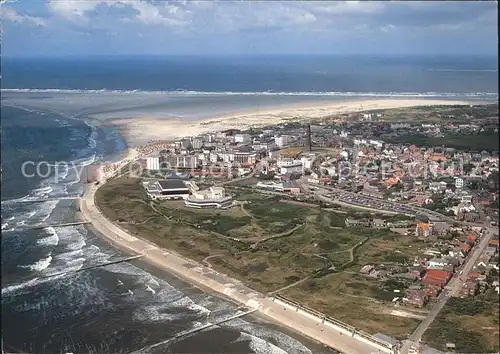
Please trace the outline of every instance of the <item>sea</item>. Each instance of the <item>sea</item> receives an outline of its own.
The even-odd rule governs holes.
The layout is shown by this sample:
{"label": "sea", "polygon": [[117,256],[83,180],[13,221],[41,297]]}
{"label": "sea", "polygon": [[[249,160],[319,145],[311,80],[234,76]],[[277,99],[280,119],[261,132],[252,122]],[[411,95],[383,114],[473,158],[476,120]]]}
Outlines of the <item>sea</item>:
{"label": "sea", "polygon": [[[4,58],[2,64],[1,154],[2,174],[1,193],[2,337],[5,352],[31,353],[333,353],[317,343],[258,316],[246,316],[179,338],[179,334],[226,318],[238,312],[238,305],[201,290],[173,276],[137,260],[88,269],[93,266],[125,258],[127,254],[109,245],[91,229],[83,225],[60,227],[48,226],[75,220],[77,206],[74,200],[56,198],[81,195],[84,190],[77,171],[90,163],[116,161],[126,152],[127,144],[106,120],[111,118],[136,117],[144,114],[192,119],[256,108],[280,106],[295,103],[387,97],[418,97],[494,101],[498,99],[498,58],[466,57],[389,57],[272,56],[188,57],[168,57],[10,58]],[[48,225],[41,229],[28,229],[40,225]]]}

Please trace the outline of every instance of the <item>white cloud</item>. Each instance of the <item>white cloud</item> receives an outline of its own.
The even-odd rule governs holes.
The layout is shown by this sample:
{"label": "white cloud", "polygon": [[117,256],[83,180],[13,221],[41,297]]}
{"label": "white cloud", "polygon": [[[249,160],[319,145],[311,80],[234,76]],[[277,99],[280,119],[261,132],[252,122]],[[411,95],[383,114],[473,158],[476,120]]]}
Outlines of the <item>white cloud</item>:
{"label": "white cloud", "polygon": [[[140,23],[151,26],[161,26],[196,33],[228,33],[243,30],[273,30],[277,29],[315,32],[320,31],[334,35],[335,31],[364,30],[362,24],[383,32],[413,28],[418,29],[426,27],[444,26],[443,29],[460,29],[458,24],[465,21],[458,16],[468,11],[464,6],[442,2],[432,3],[420,1],[411,2],[397,1],[380,2],[374,1],[275,1],[271,2],[233,1],[207,1],[183,0],[179,1],[147,0],[48,0],[48,9],[56,15],[80,24],[110,28],[120,23]],[[485,18],[484,22],[493,22],[496,18],[496,14],[486,13],[480,16]],[[467,20],[474,26],[478,17],[477,13]],[[104,5],[116,10],[116,15],[111,11],[100,11]]]}
{"label": "white cloud", "polygon": [[354,1],[336,1],[328,2],[312,2],[309,4],[306,3],[306,7],[311,9],[311,11],[315,11],[319,13],[339,15],[343,15],[359,13],[374,13],[379,12],[383,10],[385,4],[380,2]]}
{"label": "white cloud", "polygon": [[48,8],[54,13],[68,19],[79,18],[84,17],[86,12],[93,10],[95,7],[103,1],[97,0],[50,0],[48,3]]}
{"label": "white cloud", "polygon": [[133,19],[137,20],[145,24],[152,25],[183,26],[190,22],[184,19],[184,13],[181,8],[175,5],[166,3],[165,6],[161,7],[149,2],[137,0],[49,0],[49,9],[55,14],[74,21],[83,20],[88,20],[87,15],[90,12],[95,10],[100,5],[105,5],[109,7],[122,8],[129,7],[137,11],[137,15]]}
{"label": "white cloud", "polygon": [[381,25],[380,30],[385,33],[389,32],[395,29],[397,27],[392,24],[387,24],[389,25],[382,26]]}
{"label": "white cloud", "polygon": [[0,17],[2,21],[8,21],[16,23],[21,23],[19,24],[25,23],[41,27],[44,27],[48,24],[45,20],[39,17],[31,16],[18,13],[16,9],[10,7],[6,7],[3,2],[0,5]]}

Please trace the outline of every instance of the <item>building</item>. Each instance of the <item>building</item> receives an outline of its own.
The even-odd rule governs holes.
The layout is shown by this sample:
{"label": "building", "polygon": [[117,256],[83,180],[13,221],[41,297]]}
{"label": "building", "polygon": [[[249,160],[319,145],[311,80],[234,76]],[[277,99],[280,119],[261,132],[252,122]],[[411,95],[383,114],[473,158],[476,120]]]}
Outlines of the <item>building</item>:
{"label": "building", "polygon": [[178,179],[168,179],[166,180],[159,180],[149,181],[143,182],[143,186],[146,190],[149,197],[153,199],[187,199],[190,193],[189,189],[183,181]]}
{"label": "building", "polygon": [[282,135],[278,137],[275,137],[275,144],[280,148],[288,145],[291,141],[291,137],[288,135]]}
{"label": "building", "polygon": [[455,178],[455,186],[458,190],[459,189],[463,188],[464,184],[464,180],[461,178]]}
{"label": "building", "polygon": [[468,279],[463,285],[460,291],[458,296],[461,298],[470,297],[475,295],[477,291],[478,287],[478,283],[477,280],[473,279]]}
{"label": "building", "polygon": [[252,139],[251,140],[251,135],[247,134],[236,134],[234,137],[234,142],[237,143],[243,144],[247,144],[251,143]]}
{"label": "building", "polygon": [[403,299],[403,303],[406,305],[411,306],[418,308],[421,308],[425,306],[425,305],[428,301],[428,295],[423,290],[419,290],[413,289],[415,290],[409,290],[407,294]]}
{"label": "building", "polygon": [[187,207],[198,208],[222,208],[222,209],[231,207],[233,203],[231,195],[225,195],[225,190],[221,187],[210,187],[209,189],[200,191],[195,191],[185,199],[185,204]]}
{"label": "building", "polygon": [[245,164],[252,165],[256,163],[256,155],[255,153],[247,152],[235,152],[232,157],[232,162],[238,163],[241,164]]}
{"label": "building", "polygon": [[300,160],[305,169],[311,169],[314,161],[314,156],[305,156],[300,158],[302,159]]}
{"label": "building", "polygon": [[307,148],[309,152],[312,150],[312,139],[311,128],[311,124],[307,124],[307,130],[306,132],[307,136],[306,140]]}
{"label": "building", "polygon": [[284,190],[284,188],[283,183],[269,182],[259,182],[256,184],[256,188],[267,190],[269,190],[279,192],[283,192]]}
{"label": "building", "polygon": [[426,274],[422,280],[422,283],[429,285],[436,286],[441,288],[444,287],[451,277],[452,273],[450,272],[437,269],[429,269]]}
{"label": "building", "polygon": [[196,137],[192,139],[191,143],[192,147],[194,150],[198,150],[202,148],[203,146],[203,139],[199,137]]}
{"label": "building", "polygon": [[448,260],[443,258],[438,258],[434,257],[427,262],[428,267],[431,268],[442,268],[448,265]]}
{"label": "building", "polygon": [[427,237],[431,235],[432,233],[432,228],[431,224],[427,223],[418,223],[415,230],[416,236],[421,237]]}
{"label": "building", "polygon": [[146,164],[147,171],[148,170],[160,170],[160,157],[147,157]]}
{"label": "building", "polygon": [[193,155],[173,155],[165,157],[165,162],[169,168],[195,168],[199,165],[198,157]]}
{"label": "building", "polygon": [[278,167],[289,166],[300,163],[302,162],[300,160],[296,160],[292,158],[289,158],[281,157],[276,161],[276,166]]}
{"label": "building", "polygon": [[284,175],[287,174],[302,173],[303,171],[303,167],[302,163],[298,163],[294,164],[286,166],[282,166],[280,169],[280,174]]}

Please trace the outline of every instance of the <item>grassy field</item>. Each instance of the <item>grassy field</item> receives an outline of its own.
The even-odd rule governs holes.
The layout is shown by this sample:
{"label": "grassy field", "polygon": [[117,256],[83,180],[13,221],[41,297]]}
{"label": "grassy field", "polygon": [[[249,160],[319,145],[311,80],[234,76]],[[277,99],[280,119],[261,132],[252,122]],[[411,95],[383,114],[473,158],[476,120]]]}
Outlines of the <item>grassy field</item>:
{"label": "grassy field", "polygon": [[476,353],[498,352],[500,349],[499,344],[500,340],[499,333],[499,312],[498,295],[491,289],[487,293],[479,295],[473,298],[451,298],[424,335],[424,341],[431,346],[435,348],[445,350],[446,343],[455,343],[457,352]]}
{"label": "grassy field", "polygon": [[246,190],[238,191],[235,196],[238,201],[247,201],[242,205],[237,205],[228,210],[200,209],[185,208],[183,201],[168,201],[150,202],[137,179],[127,178],[118,178],[100,187],[96,195],[96,202],[105,215],[133,234],[152,241],[162,247],[173,250],[242,281],[258,291],[269,292],[278,290],[302,280],[300,284],[284,290],[283,294],[369,332],[381,332],[395,336],[403,337],[417,325],[418,321],[385,314],[393,294],[379,289],[376,280],[364,278],[355,272],[365,264],[380,263],[411,256],[417,251],[412,249],[414,240],[394,234],[387,230],[356,229],[343,227],[346,214],[314,208],[281,203],[278,197],[270,197]]}
{"label": "grassy field", "polygon": [[389,137],[385,138],[388,142],[400,144],[401,143],[414,144],[418,146],[446,146],[452,148],[464,150],[479,151],[483,150],[490,151],[499,151],[498,133],[491,131],[479,132],[481,133],[467,135],[461,134],[450,134],[443,137],[430,137],[422,135],[403,135],[395,137]]}
{"label": "grassy field", "polygon": [[285,290],[283,295],[340,320],[370,333],[384,333],[400,339],[406,338],[418,325],[420,321],[414,319],[398,317],[387,314],[387,306],[382,302],[364,296],[366,289],[374,286],[373,282],[362,281],[355,281],[350,273],[331,273],[319,279],[311,279],[300,284],[296,287]]}

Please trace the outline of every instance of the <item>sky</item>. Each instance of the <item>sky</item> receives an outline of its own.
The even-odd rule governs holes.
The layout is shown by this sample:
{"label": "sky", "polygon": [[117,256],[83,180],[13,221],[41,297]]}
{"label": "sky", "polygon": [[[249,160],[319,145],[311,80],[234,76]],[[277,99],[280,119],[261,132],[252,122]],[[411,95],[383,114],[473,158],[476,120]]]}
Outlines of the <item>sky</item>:
{"label": "sky", "polygon": [[346,55],[355,54],[378,55],[498,55],[498,29],[497,2],[477,1],[382,1],[378,2],[364,1],[223,1],[87,0],[1,0],[0,11],[2,27],[2,55],[15,57],[103,55],[187,55],[266,54],[323,54]]}

